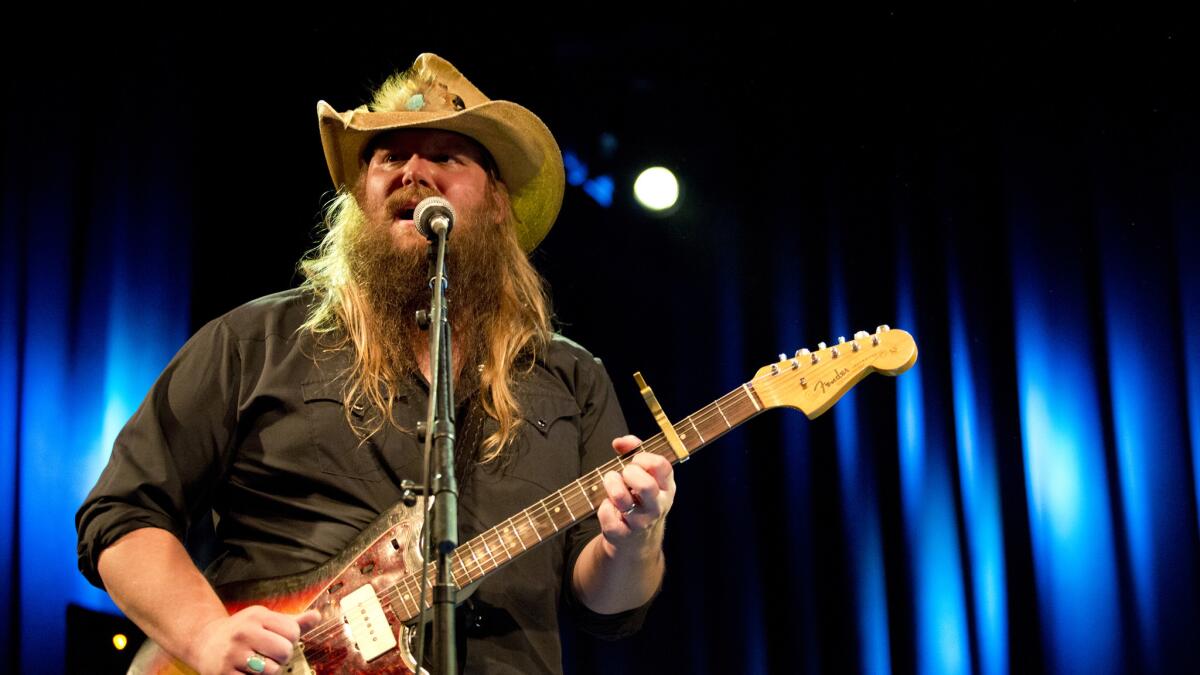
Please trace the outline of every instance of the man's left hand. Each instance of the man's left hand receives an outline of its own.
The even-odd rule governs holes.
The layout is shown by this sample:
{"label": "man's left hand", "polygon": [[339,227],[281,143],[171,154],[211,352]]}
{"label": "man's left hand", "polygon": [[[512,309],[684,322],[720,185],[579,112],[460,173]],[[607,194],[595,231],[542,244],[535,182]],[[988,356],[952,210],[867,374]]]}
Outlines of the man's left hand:
{"label": "man's left hand", "polygon": [[[632,456],[628,464],[621,472],[611,471],[604,475],[603,480],[608,499],[598,507],[597,516],[602,530],[605,552],[611,557],[638,557],[657,556],[661,548],[663,521],[673,502],[676,489],[672,465],[667,459],[651,453],[643,452]],[[628,435],[613,440],[613,448],[619,454],[624,454],[640,445],[641,441],[636,436]]]}

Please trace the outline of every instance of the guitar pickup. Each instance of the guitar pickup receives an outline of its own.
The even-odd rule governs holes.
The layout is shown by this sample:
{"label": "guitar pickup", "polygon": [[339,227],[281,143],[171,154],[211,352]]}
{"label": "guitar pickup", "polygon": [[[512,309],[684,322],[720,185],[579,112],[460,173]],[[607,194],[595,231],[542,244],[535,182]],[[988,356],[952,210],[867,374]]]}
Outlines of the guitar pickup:
{"label": "guitar pickup", "polygon": [[341,612],[352,642],[356,647],[364,660],[368,662],[397,647],[397,640],[385,615],[381,604],[371,584],[365,584],[346,595],[340,601]]}

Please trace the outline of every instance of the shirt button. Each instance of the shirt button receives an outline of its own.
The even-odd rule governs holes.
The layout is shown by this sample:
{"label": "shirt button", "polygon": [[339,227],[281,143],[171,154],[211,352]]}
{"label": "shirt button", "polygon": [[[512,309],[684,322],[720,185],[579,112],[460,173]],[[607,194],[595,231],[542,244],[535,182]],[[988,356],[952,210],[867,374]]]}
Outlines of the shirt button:
{"label": "shirt button", "polygon": [[484,634],[485,622],[481,612],[474,610],[470,610],[466,616],[466,624],[467,632],[472,635],[477,637]]}

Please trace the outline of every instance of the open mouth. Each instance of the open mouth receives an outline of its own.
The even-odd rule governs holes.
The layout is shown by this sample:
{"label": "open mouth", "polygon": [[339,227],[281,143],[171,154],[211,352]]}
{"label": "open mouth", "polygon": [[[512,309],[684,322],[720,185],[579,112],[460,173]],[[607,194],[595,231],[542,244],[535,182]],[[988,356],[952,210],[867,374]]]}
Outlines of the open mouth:
{"label": "open mouth", "polygon": [[394,217],[402,221],[413,221],[415,210],[418,204],[417,200],[408,199],[401,203],[396,205],[401,207],[394,211]]}
{"label": "open mouth", "polygon": [[388,212],[395,223],[403,227],[406,227],[415,225],[414,218],[416,210],[420,202],[420,195],[395,193],[390,196],[387,206]]}

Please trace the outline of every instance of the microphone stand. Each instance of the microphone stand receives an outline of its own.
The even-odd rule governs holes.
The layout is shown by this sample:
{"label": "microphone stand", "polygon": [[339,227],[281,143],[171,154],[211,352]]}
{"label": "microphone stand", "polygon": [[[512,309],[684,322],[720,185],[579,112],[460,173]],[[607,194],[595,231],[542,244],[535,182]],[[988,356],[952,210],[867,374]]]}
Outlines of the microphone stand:
{"label": "microphone stand", "polygon": [[450,555],[458,545],[458,492],[454,460],[455,431],[451,336],[445,292],[448,285],[445,266],[448,228],[433,226],[437,244],[430,247],[430,258],[432,299],[430,320],[427,325],[430,332],[429,354],[432,378],[427,416],[425,446],[428,454],[431,442],[434,454],[432,474],[426,493],[434,495],[434,506],[429,515],[432,541],[436,552],[436,579],[433,589],[435,662],[439,675],[456,675],[458,670],[455,615],[457,589],[451,576]]}

